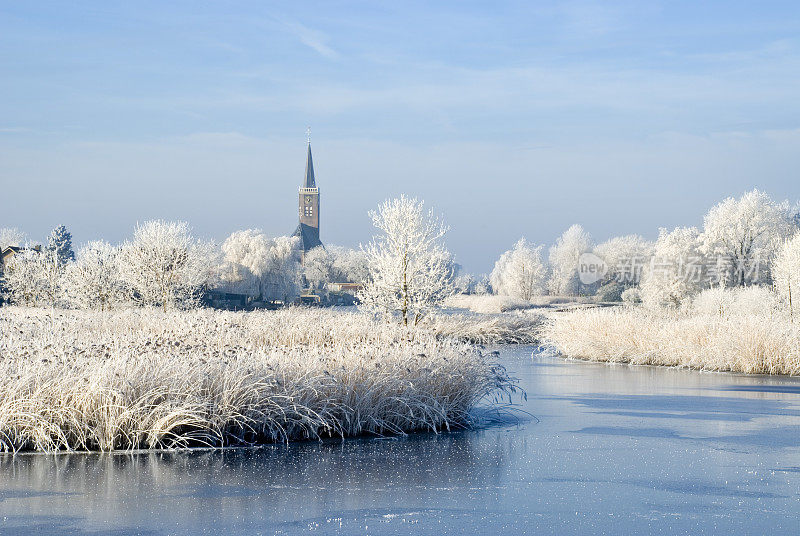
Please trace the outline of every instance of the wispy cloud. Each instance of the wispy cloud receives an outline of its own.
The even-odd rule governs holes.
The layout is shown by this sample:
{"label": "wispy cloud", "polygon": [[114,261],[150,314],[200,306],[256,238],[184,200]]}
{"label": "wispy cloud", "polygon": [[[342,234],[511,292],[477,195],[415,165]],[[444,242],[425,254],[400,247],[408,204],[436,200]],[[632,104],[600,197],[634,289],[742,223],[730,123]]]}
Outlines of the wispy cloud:
{"label": "wispy cloud", "polygon": [[326,44],[328,37],[323,33],[312,29],[299,23],[283,21],[284,26],[304,44],[324,57],[331,59],[336,59],[340,57],[339,53]]}

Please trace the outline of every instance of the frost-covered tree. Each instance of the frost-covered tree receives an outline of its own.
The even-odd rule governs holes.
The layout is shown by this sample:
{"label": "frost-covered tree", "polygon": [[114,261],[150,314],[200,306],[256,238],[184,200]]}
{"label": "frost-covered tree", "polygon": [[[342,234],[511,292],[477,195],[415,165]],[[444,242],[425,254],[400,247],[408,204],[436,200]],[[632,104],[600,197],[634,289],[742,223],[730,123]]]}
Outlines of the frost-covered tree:
{"label": "frost-covered tree", "polygon": [[47,249],[55,253],[57,261],[61,267],[66,266],[68,262],[72,261],[75,257],[72,245],[72,236],[63,224],[52,231],[48,239]]}
{"label": "frost-covered tree", "polygon": [[790,239],[786,241],[778,252],[772,264],[772,274],[776,289],[780,297],[788,306],[793,315],[795,311],[800,311],[800,231]]}
{"label": "frost-covered tree", "polygon": [[259,229],[250,229],[233,232],[224,242],[221,247],[224,258],[224,265],[221,271],[221,280],[228,290],[261,298],[263,291],[263,282],[269,263],[269,253],[271,245],[271,239]]}
{"label": "frost-covered tree", "polygon": [[547,269],[542,259],[542,252],[543,246],[532,246],[522,237],[512,249],[503,253],[495,265],[490,277],[492,287],[497,294],[511,296],[526,300],[530,300],[533,296],[543,294],[547,273]]}
{"label": "frost-covered tree", "polygon": [[304,275],[309,283],[316,288],[324,288],[329,283],[345,282],[362,283],[368,279],[368,269],[366,257],[362,251],[333,245],[325,247],[317,247],[305,253],[303,264]]}
{"label": "frost-covered tree", "polygon": [[298,293],[300,278],[300,242],[298,237],[281,237],[271,238],[257,228],[232,233],[225,241],[222,246],[224,261],[221,278],[224,285],[230,290],[262,299],[285,300]]}
{"label": "frost-covered tree", "polygon": [[75,307],[90,309],[107,310],[124,303],[129,300],[129,295],[121,279],[119,269],[119,249],[104,241],[93,241],[81,248],[78,252],[76,261],[67,264],[63,278],[64,293],[68,302]]}
{"label": "frost-covered tree", "polygon": [[551,294],[558,295],[574,295],[580,293],[580,282],[578,272],[578,264],[580,256],[584,253],[591,251],[592,247],[592,241],[590,235],[579,225],[573,225],[563,233],[549,251],[549,261],[551,268],[551,275],[548,286]]}
{"label": "frost-covered tree", "polygon": [[333,251],[322,246],[318,246],[306,252],[303,261],[303,270],[306,280],[312,287],[321,289],[326,287],[328,283],[336,281],[341,281],[345,278],[339,271],[335,262],[336,256]]}
{"label": "frost-covered tree", "polygon": [[454,279],[453,283],[455,292],[461,294],[474,294],[477,281],[473,274],[465,273],[463,274],[458,274]]}
{"label": "frost-covered tree", "polygon": [[477,280],[475,284],[475,288],[474,293],[477,295],[483,295],[490,294],[494,291],[491,286],[490,280],[488,276],[483,273]]}
{"label": "frost-covered tree", "polygon": [[366,255],[363,251],[356,249],[333,246],[329,246],[330,251],[332,251],[334,256],[334,270],[342,277],[344,282],[361,283],[367,281],[369,274],[369,269]]}
{"label": "frost-covered tree", "polygon": [[649,241],[638,235],[633,234],[619,237],[615,237],[596,246],[594,252],[599,257],[607,264],[608,270],[603,281],[605,283],[613,281],[625,287],[637,286],[640,281],[643,270],[653,253],[654,243]]}
{"label": "frost-covered tree", "polygon": [[379,232],[364,249],[368,262],[370,278],[359,297],[365,309],[385,314],[398,314],[405,325],[416,324],[437,305],[453,292],[453,265],[450,256],[442,242],[448,228],[430,211],[426,211],[422,201],[402,196],[381,204],[377,210],[369,213],[373,223]]}
{"label": "frost-covered tree", "polygon": [[55,252],[48,250],[43,250],[28,248],[13,256],[4,267],[4,291],[7,299],[16,304],[35,307],[40,306],[56,306],[62,296],[61,280],[62,270]]}
{"label": "frost-covered tree", "polygon": [[184,222],[168,222],[159,220],[146,222],[135,229],[133,240],[123,244],[119,256],[119,271],[123,282],[131,290],[134,301],[143,305],[158,306],[163,308],[190,307],[198,304],[203,288],[214,281],[218,264],[216,250],[212,243],[197,240],[192,237],[188,224]]}
{"label": "frost-covered tree", "polygon": [[[0,252],[10,246],[20,246],[24,243],[25,237],[24,233],[15,228],[0,228]],[[3,263],[0,257],[0,304],[2,304],[3,296],[5,293],[3,279]]]}
{"label": "frost-covered tree", "polygon": [[20,246],[25,243],[25,234],[17,228],[0,228],[0,251],[1,251],[10,246]]}
{"label": "frost-covered tree", "polygon": [[650,307],[678,307],[700,292],[705,286],[704,259],[700,251],[699,229],[692,227],[680,227],[670,232],[662,228],[654,248],[654,254],[644,271],[641,285],[641,297],[644,304]]}
{"label": "frost-covered tree", "polygon": [[282,300],[285,304],[289,298],[298,294],[301,280],[301,242],[299,237],[280,236],[273,239],[269,252],[267,268],[264,280],[264,296],[269,299],[276,300]]}
{"label": "frost-covered tree", "polygon": [[709,259],[725,265],[724,274],[724,282],[730,286],[743,286],[763,282],[767,278],[763,272],[767,271],[771,260],[783,241],[792,231],[792,226],[788,202],[776,203],[765,193],[754,189],[738,199],[728,198],[712,208],[705,216],[703,233],[700,238],[703,252]]}

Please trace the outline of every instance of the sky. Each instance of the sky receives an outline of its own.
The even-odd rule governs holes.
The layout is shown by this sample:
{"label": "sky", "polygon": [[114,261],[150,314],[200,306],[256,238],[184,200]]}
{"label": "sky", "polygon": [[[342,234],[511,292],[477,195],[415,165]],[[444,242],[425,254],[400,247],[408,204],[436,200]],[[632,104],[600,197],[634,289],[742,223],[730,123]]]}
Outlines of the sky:
{"label": "sky", "polygon": [[19,2],[0,0],[0,227],[18,227],[39,242],[57,225],[66,224],[77,245],[100,238],[116,243],[130,237],[136,223],[156,218],[188,221],[197,236],[221,241],[234,230],[259,227],[272,236],[293,232],[297,222],[297,191],[305,172],[306,128],[311,126],[316,178],[321,191],[321,236],[324,243],[356,247],[374,234],[367,213],[385,199],[404,194],[422,199],[451,226],[446,245],[468,272],[484,272],[521,237],[549,246],[570,224],[579,223],[598,241],[636,232],[654,240],[659,228],[702,224],[702,215],[718,201],[758,187],[778,199],[800,200],[800,3],[719,1],[323,2]]}

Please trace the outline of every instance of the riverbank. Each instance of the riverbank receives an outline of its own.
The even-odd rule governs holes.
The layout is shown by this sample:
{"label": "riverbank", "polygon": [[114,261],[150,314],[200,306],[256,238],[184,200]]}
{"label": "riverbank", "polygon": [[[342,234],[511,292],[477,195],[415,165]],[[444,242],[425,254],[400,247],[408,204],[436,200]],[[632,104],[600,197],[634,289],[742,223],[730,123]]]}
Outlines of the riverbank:
{"label": "riverbank", "polygon": [[595,361],[685,367],[701,370],[737,372],[749,374],[800,375],[800,324],[793,322],[788,315],[777,312],[770,314],[708,314],[662,310],[650,311],[641,307],[618,307],[603,309],[587,309],[552,314],[543,329],[543,341],[565,357]]}
{"label": "riverbank", "polygon": [[490,362],[477,347],[437,333],[430,326],[412,331],[353,312],[299,309],[238,313],[207,310],[165,313],[150,309],[98,312],[3,307],[0,311],[0,446],[3,451],[114,450],[248,444],[367,434],[401,434],[420,430],[439,431],[470,425],[469,411],[483,398],[501,395],[515,389],[504,368]]}

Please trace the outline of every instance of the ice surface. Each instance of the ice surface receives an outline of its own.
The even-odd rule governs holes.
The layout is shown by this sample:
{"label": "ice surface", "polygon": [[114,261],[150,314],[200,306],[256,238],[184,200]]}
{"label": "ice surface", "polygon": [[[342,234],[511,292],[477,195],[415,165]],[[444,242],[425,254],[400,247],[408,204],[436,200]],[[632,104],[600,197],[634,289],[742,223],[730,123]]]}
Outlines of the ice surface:
{"label": "ice surface", "polygon": [[502,347],[501,359],[529,394],[516,416],[492,420],[485,429],[450,434],[306,443],[240,450],[100,455],[27,455],[0,458],[0,534],[399,534],[649,534],[796,533],[800,514],[800,380],[787,378],[763,377],[565,361],[539,355],[531,359],[531,347]]}

